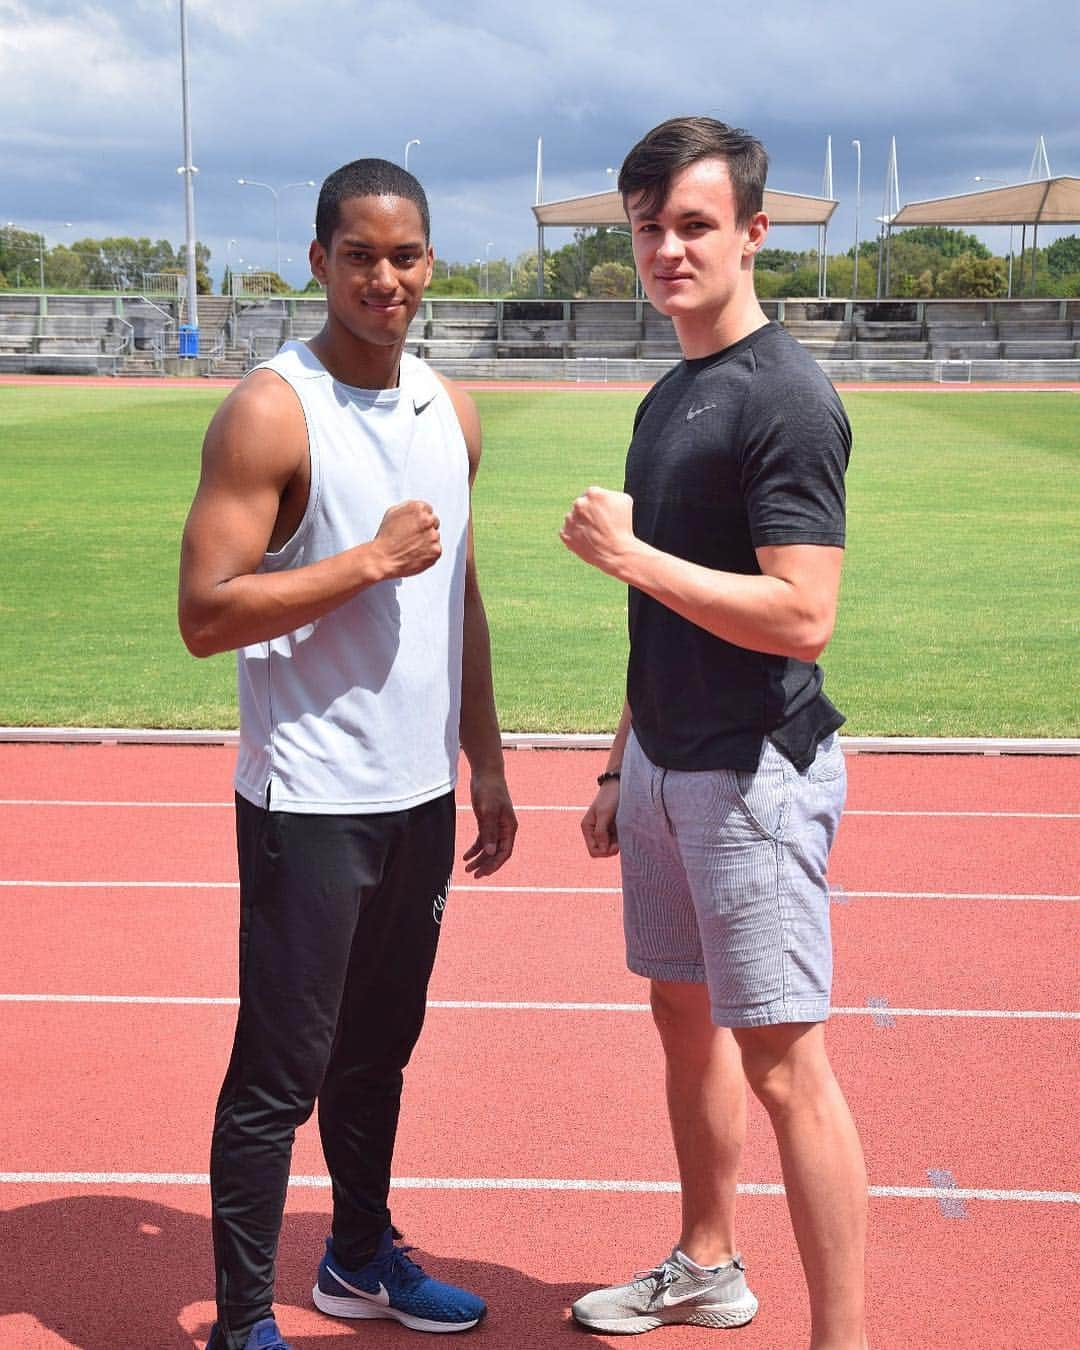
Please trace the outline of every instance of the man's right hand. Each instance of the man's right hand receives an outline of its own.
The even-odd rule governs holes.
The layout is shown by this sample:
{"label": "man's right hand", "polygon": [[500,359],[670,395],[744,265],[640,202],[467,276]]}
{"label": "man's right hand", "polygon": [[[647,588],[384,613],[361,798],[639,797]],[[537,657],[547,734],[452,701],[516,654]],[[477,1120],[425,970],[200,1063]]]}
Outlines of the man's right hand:
{"label": "man's right hand", "polygon": [[581,828],[589,854],[593,857],[612,857],[618,855],[619,849],[616,827],[616,815],[619,799],[619,784],[616,779],[603,784],[581,821]]}
{"label": "man's right hand", "polygon": [[439,531],[440,522],[429,503],[409,499],[390,508],[384,514],[373,544],[384,562],[387,578],[399,578],[415,575],[428,569],[438,560],[442,552]]}

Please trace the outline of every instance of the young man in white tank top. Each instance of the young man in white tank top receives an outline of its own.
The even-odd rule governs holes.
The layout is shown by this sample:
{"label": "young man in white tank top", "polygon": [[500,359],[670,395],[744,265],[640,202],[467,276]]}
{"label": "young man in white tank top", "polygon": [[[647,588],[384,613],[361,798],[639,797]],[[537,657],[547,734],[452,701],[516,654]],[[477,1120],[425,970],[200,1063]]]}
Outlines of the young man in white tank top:
{"label": "young man in white tank top", "polygon": [[312,1294],[320,1310],[342,1317],[390,1317],[421,1331],[464,1330],[484,1315],[481,1298],[427,1276],[397,1243],[387,1200],[403,1070],[419,1034],[453,858],[458,748],[468,758],[477,836],[463,857],[475,878],[491,875],[511,854],[517,826],[505,779],[492,687],[488,630],[473,560],[469,496],[480,458],[480,425],[470,397],[402,350],[434,264],[426,199],[417,179],[385,160],[358,160],[332,174],[322,186],[309,261],[327,296],[327,324],[311,343],[290,343],[228,396],[207,431],[201,477],[182,541],[179,611],[181,634],[195,656],[237,650],[242,742],[236,776],[240,883],[240,1006],[232,1055],[218,1104],[210,1163],[218,1314],[207,1350],[288,1350],[272,1314],[275,1262],[294,1132],[318,1103],[320,1132],[333,1186],[334,1220]]}

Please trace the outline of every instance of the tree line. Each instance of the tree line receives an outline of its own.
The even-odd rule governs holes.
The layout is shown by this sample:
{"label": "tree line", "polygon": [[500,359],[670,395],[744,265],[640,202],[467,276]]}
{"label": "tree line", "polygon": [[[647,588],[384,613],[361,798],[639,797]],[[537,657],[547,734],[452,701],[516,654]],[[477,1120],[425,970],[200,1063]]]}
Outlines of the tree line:
{"label": "tree line", "polygon": [[[862,298],[1003,298],[1009,291],[1010,257],[996,256],[973,235],[939,225],[896,230],[883,256],[881,239],[868,239],[859,244],[858,295]],[[0,288],[78,292],[82,290],[141,291],[148,273],[186,275],[186,246],[132,237],[87,238],[46,248],[44,236],[10,226],[0,230]],[[633,298],[636,284],[629,234],[616,228],[575,229],[572,241],[544,254],[544,293],[548,298]],[[533,249],[511,261],[500,258],[459,262],[438,258],[428,295],[437,296],[534,298],[537,294],[537,254]],[[763,299],[817,296],[819,283],[818,252],[765,248],[758,254],[755,267],[757,293]],[[1045,297],[1080,297],[1080,236],[1073,233],[1036,250],[1034,294]],[[827,257],[827,295],[839,298],[851,296],[856,275],[853,249]],[[1032,255],[1011,258],[1013,296],[1030,293]],[[197,289],[202,295],[212,292],[210,248],[199,242],[195,251]],[[293,289],[277,273],[268,273],[271,293],[288,295]],[[221,291],[229,294],[232,278],[226,265]],[[312,279],[304,290],[318,293],[319,285]]]}

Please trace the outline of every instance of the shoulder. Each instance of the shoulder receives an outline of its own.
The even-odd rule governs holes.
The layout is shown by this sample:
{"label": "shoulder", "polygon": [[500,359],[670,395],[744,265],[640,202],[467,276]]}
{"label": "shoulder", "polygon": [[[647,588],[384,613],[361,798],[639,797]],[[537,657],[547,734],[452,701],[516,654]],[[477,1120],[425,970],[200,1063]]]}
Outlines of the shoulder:
{"label": "shoulder", "polygon": [[259,368],[244,378],[219,407],[209,426],[204,444],[204,467],[257,478],[286,479],[294,473],[307,453],[308,443],[306,422],[298,398],[290,386],[271,370]]}
{"label": "shoulder", "polygon": [[848,426],[846,414],[837,392],[812,355],[790,334],[778,326],[771,325],[749,351],[752,358],[751,376],[746,389],[746,411],[749,416],[779,417],[803,425],[816,420],[843,428]]}
{"label": "shoulder", "polygon": [[467,392],[453,381],[437,372],[433,372],[438,382],[448,395],[462,430],[469,456],[471,472],[475,473],[481,455],[481,428],[479,415],[475,402]]}
{"label": "shoulder", "polygon": [[810,352],[792,335],[776,323],[772,323],[762,330],[750,349],[756,384],[770,383],[774,385],[792,383],[800,393],[816,391],[824,397],[836,397],[833,387]]}

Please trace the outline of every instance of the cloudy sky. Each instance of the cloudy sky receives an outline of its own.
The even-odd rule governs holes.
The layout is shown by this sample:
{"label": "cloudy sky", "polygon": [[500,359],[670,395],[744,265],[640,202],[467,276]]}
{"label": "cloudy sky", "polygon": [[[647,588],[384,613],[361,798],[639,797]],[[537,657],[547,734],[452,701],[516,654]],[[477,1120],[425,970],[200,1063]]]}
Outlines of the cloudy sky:
{"label": "cloudy sky", "polygon": [[[545,199],[604,190],[627,148],[650,126],[670,115],[705,112],[756,132],[770,149],[770,187],[820,193],[827,136],[833,136],[834,194],[841,202],[830,229],[830,252],[849,246],[853,236],[857,137],[862,145],[863,224],[881,212],[890,136],[897,140],[902,201],[976,189],[974,174],[1010,181],[1026,180],[1038,137],[1044,135],[1052,173],[1080,175],[1080,10],[1074,0],[905,0],[875,5],[847,0],[667,3],[630,0],[188,0],[197,235],[212,248],[215,278],[226,261],[275,265],[273,196],[235,181],[242,176],[278,187],[322,177],[348,159],[368,155],[401,161],[410,139],[409,165],[429,190],[436,252],[454,260],[513,256],[536,245],[532,214],[537,138],[543,136]],[[178,0],[0,0],[0,220],[45,233],[48,243],[112,234],[184,239]],[[302,285],[316,191],[291,187],[279,193],[282,272]],[[772,235],[777,247],[808,247],[812,238],[788,227]]]}

